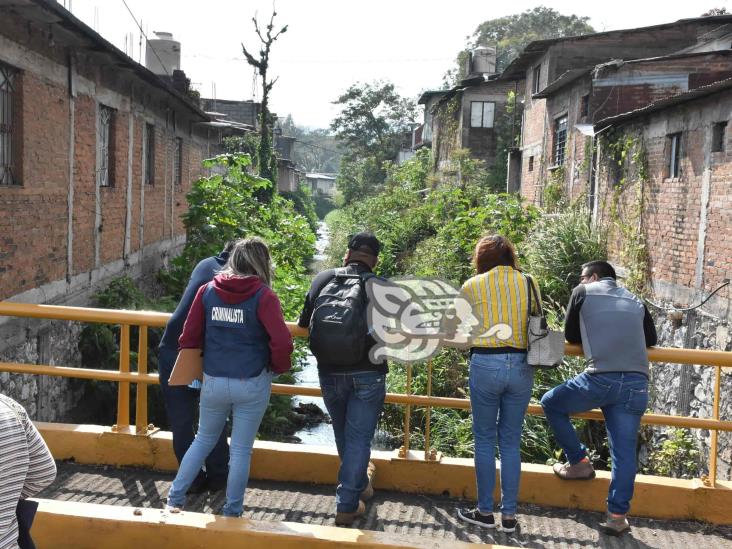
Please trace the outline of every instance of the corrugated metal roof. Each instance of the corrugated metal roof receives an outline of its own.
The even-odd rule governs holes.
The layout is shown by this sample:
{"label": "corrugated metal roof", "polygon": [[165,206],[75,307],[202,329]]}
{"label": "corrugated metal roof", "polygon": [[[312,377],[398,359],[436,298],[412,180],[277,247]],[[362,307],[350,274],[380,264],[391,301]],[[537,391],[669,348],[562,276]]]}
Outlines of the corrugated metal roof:
{"label": "corrugated metal roof", "polygon": [[136,62],[67,10],[55,0],[29,0],[18,9],[17,5],[4,5],[3,9],[13,10],[19,16],[27,19],[37,17],[51,19],[50,24],[57,25],[60,30],[84,42],[91,43],[96,52],[109,55],[117,66],[129,69],[138,77],[148,84],[158,88],[172,96],[183,106],[203,120],[209,120],[208,116],[184,94],[180,92],[167,82],[142,65]]}
{"label": "corrugated metal roof", "polygon": [[641,116],[662,110],[681,104],[727,90],[732,89],[732,77],[706,86],[702,86],[693,90],[656,101],[638,109],[606,118],[595,123],[595,128],[596,132],[606,127]]}
{"label": "corrugated metal roof", "polygon": [[554,38],[534,41],[528,44],[517,58],[506,67],[501,75],[502,78],[522,78],[528,68],[535,59],[547,51],[549,47],[559,42],[588,40],[625,33],[646,32],[664,29],[686,24],[703,21],[715,21],[721,23],[732,23],[732,14],[726,15],[681,19],[674,22],[642,27],[615,30],[589,34]]}

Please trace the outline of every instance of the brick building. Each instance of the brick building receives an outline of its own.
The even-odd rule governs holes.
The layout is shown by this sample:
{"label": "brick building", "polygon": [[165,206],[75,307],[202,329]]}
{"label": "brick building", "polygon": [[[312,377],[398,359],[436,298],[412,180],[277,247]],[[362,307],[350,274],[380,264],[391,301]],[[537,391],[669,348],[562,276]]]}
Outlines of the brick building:
{"label": "brick building", "polygon": [[[732,114],[732,77],[721,81],[653,102],[638,109],[606,118],[596,123],[597,131],[607,130],[607,138],[616,141],[630,138],[643,153],[647,177],[645,181],[632,172],[638,168],[628,165],[632,175],[626,180],[623,201],[642,194],[643,214],[639,229],[645,241],[654,294],[659,299],[675,302],[688,303],[695,301],[704,289],[710,291],[732,277],[732,140],[727,126]],[[607,168],[608,162],[601,162],[598,172],[598,195],[609,197],[618,186],[618,170]],[[726,317],[729,299],[713,298],[708,307]],[[608,221],[609,200],[600,202],[597,218],[601,222]]]}
{"label": "brick building", "polygon": [[0,5],[0,141],[0,232],[2,236],[0,267],[0,298],[27,302],[84,303],[93,286],[121,273],[139,276],[152,273],[186,238],[180,216],[187,208],[185,194],[201,172],[200,163],[205,152],[208,118],[195,102],[149,70],[133,61],[53,0],[36,0]]}
{"label": "brick building", "polygon": [[456,149],[468,149],[472,158],[484,161],[486,167],[492,167],[498,159],[498,145],[501,137],[510,141],[514,125],[519,126],[508,112],[516,107],[516,93],[521,83],[515,80],[504,79],[495,72],[496,48],[479,47],[466,60],[468,77],[451,90],[425,92],[418,101],[425,105],[424,126],[421,144],[431,146],[436,168],[448,167]]}
{"label": "brick building", "polygon": [[[576,198],[584,189],[591,193],[586,184],[592,160],[584,158],[585,151],[590,149],[578,124],[585,124],[614,112],[622,112],[625,104],[638,106],[660,97],[677,93],[722,77],[729,68],[728,58],[720,57],[714,62],[720,74],[686,78],[700,63],[700,59],[684,58],[675,61],[672,55],[681,52],[690,53],[715,49],[714,44],[722,44],[730,31],[732,15],[682,20],[668,24],[532,42],[503,72],[501,79],[524,79],[524,104],[520,147],[515,161],[521,165],[520,175],[511,187],[536,204],[543,205],[545,188],[550,183],[561,184],[567,194]],[[628,62],[645,59],[646,65],[627,66]],[[658,79],[649,78],[655,69],[659,70]],[[639,73],[645,73],[645,80],[636,80]],[[667,57],[665,64],[652,58]],[[585,177],[585,185],[580,184],[581,177]]]}

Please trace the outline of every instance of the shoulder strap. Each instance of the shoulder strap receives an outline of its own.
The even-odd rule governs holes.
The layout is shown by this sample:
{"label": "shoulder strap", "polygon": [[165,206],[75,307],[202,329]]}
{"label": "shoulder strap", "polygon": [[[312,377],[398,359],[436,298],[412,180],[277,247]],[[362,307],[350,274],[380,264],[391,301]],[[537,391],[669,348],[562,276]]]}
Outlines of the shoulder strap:
{"label": "shoulder strap", "polygon": [[530,275],[525,275],[527,283],[528,305],[528,309],[527,318],[532,316],[532,295],[536,301],[539,313],[539,316],[544,317],[542,304],[537,293],[536,288]]}

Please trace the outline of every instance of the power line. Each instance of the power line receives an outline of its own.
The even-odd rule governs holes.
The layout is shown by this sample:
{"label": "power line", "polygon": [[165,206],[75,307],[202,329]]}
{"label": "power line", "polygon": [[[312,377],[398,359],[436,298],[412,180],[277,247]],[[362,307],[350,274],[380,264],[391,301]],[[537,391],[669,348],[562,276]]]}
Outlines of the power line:
{"label": "power line", "polygon": [[295,138],[295,142],[299,143],[303,145],[315,148],[321,149],[328,152],[335,154],[344,154],[340,151],[338,151],[317,145],[303,141],[297,138]]}
{"label": "power line", "polygon": [[172,76],[168,73],[167,69],[159,56],[156,51],[152,46],[148,38],[141,25],[137,20],[127,3],[126,0],[121,0],[128,12],[139,29],[142,35],[145,39],[147,47],[151,49],[168,77]]}

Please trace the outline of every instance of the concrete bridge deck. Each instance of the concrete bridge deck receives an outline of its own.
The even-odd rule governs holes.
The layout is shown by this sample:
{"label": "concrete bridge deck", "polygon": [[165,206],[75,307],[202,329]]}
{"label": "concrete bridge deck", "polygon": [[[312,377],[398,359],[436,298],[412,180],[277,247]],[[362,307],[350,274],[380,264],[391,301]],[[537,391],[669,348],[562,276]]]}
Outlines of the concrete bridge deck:
{"label": "concrete bridge deck", "polygon": [[[600,513],[525,505],[519,505],[521,529],[513,534],[494,532],[456,520],[455,507],[471,503],[452,498],[401,493],[377,490],[367,509],[367,515],[354,523],[354,528],[415,536],[439,541],[448,547],[451,540],[477,543],[493,543],[508,546],[534,548],[664,548],[732,549],[732,526],[716,526],[690,521],[667,521],[639,518],[632,518],[632,532],[620,538],[612,538],[598,532],[596,525],[602,517]],[[59,461],[58,478],[39,497],[57,500],[135,507],[161,508],[174,474],[139,469],[89,466]],[[317,525],[334,525],[334,490],[332,486],[311,484],[251,480],[246,495],[244,517],[257,520],[298,522]],[[224,492],[190,497],[186,510],[207,513],[219,512],[224,502]]]}

